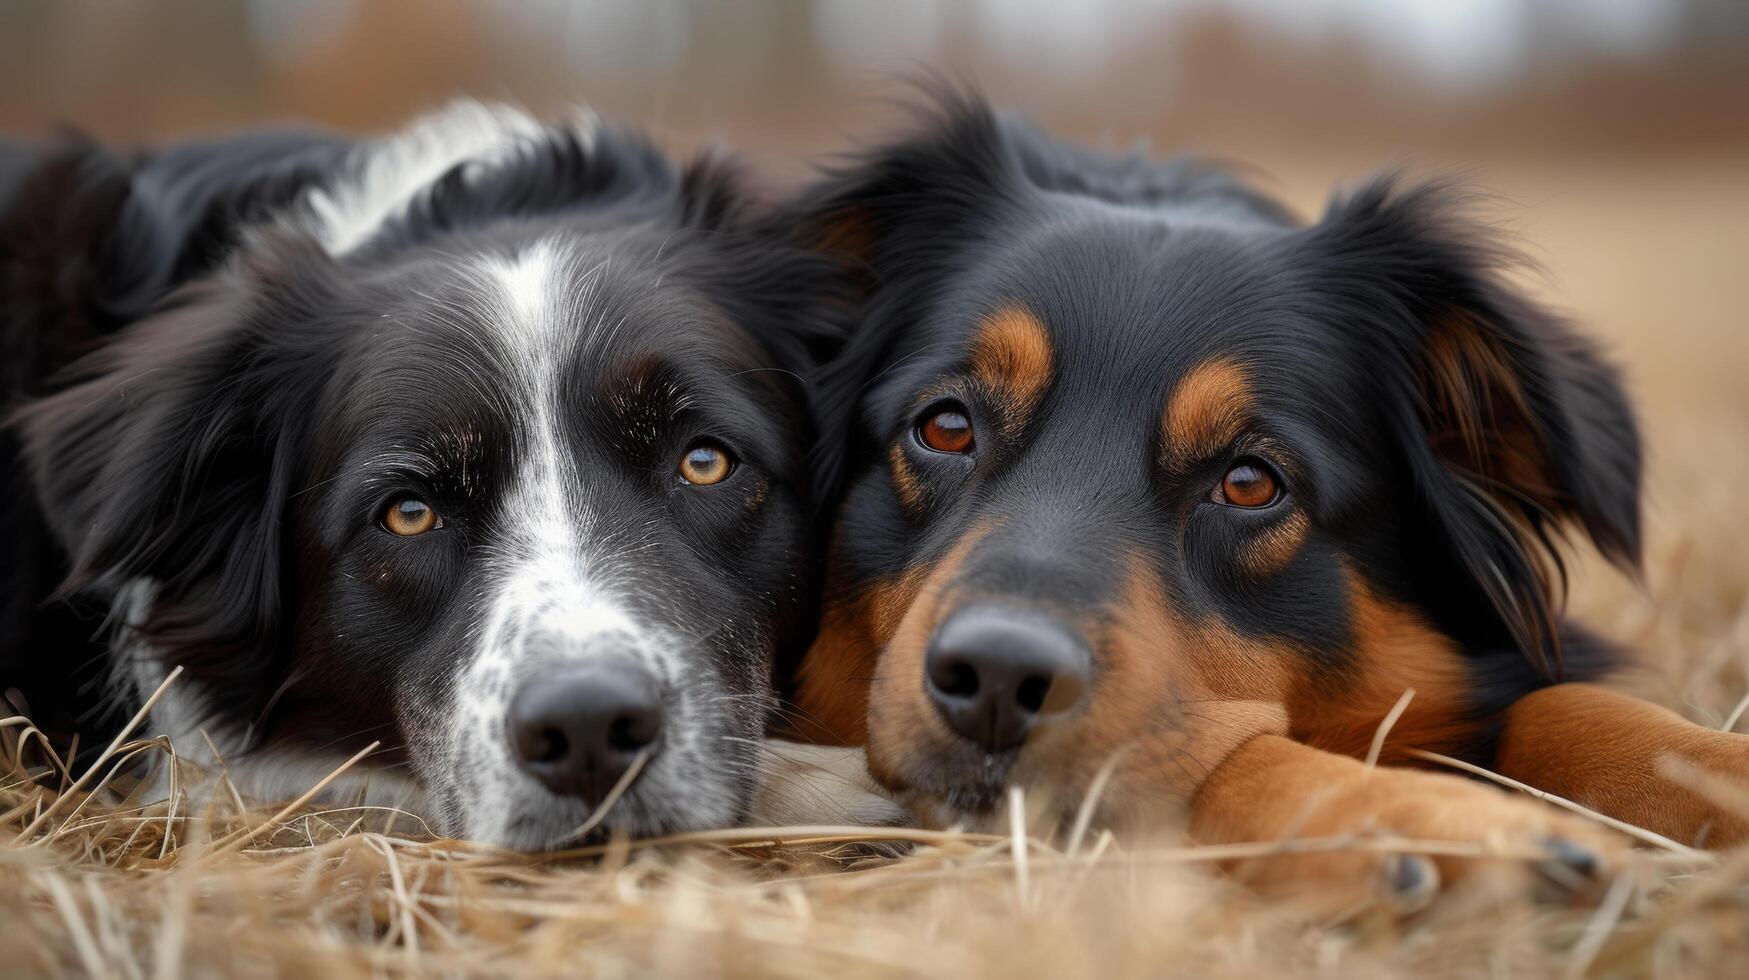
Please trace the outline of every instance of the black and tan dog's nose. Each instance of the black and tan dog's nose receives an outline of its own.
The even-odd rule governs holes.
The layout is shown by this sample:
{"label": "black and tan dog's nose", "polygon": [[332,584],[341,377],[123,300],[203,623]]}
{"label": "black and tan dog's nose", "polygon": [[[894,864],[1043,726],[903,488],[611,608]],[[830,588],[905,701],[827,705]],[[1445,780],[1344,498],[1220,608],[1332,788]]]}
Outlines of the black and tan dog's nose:
{"label": "black and tan dog's nose", "polygon": [[579,798],[591,806],[601,802],[641,752],[654,751],[662,731],[663,714],[659,686],[646,670],[631,664],[589,664],[549,669],[530,678],[512,698],[507,720],[513,755],[520,766],[555,793]]}
{"label": "black and tan dog's nose", "polygon": [[1041,719],[1068,711],[1080,702],[1088,683],[1090,655],[1077,632],[1067,624],[1049,616],[992,605],[973,605],[956,610],[939,627],[925,656],[925,688],[951,729],[992,752],[1018,747]]}

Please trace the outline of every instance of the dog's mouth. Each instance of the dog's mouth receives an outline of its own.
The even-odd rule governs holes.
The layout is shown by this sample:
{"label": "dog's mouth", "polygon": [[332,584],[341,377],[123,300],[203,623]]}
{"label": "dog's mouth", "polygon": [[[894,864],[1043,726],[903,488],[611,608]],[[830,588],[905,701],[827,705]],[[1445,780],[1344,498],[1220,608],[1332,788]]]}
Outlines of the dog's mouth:
{"label": "dog's mouth", "polygon": [[577,818],[580,807],[562,805],[542,812],[536,807],[528,807],[510,819],[503,834],[505,844],[513,849],[530,852],[553,852],[603,845],[618,837],[640,838],[654,836],[666,832],[668,828],[625,813],[615,814],[617,806],[605,809],[598,808]]}
{"label": "dog's mouth", "polygon": [[1019,754],[1018,750],[982,752],[967,743],[956,741],[906,749],[903,772],[887,779],[890,788],[928,823],[940,826],[956,824],[985,825],[1000,812],[1010,793],[1011,781]]}
{"label": "dog's mouth", "polygon": [[530,852],[541,852],[562,850],[574,845],[582,846],[588,843],[581,839],[555,832],[553,821],[524,813],[512,818],[505,829],[503,843],[512,849]]}
{"label": "dog's mouth", "polygon": [[937,792],[946,806],[970,816],[988,816],[1000,806],[1005,798],[1017,753],[1010,751],[999,753],[984,753],[974,765],[962,768],[957,777]]}
{"label": "dog's mouth", "polygon": [[941,794],[941,799],[947,808],[970,818],[984,819],[993,816],[1006,796],[1007,778],[978,778],[960,783]]}
{"label": "dog's mouth", "polygon": [[[484,727],[500,734],[499,738],[464,740],[458,759],[445,761],[432,774],[441,800],[451,799],[447,832],[503,848],[529,852],[564,850],[604,843],[616,837],[644,838],[729,824],[752,791],[734,775],[749,767],[738,742],[714,737],[728,727],[676,708],[666,716],[661,733],[624,731],[628,726],[617,722],[579,729],[572,723],[568,740],[538,729],[519,740],[501,724]],[[580,748],[596,727],[601,729],[600,739]],[[571,698],[559,698],[560,706],[573,703]]]}
{"label": "dog's mouth", "polygon": [[684,797],[676,800],[659,785],[645,784],[638,778],[617,794],[596,802],[570,797],[557,796],[538,787],[523,785],[501,795],[502,804],[510,809],[495,830],[487,829],[483,835],[495,845],[526,852],[562,851],[605,844],[616,838],[649,838],[708,823],[711,815],[686,809]]}

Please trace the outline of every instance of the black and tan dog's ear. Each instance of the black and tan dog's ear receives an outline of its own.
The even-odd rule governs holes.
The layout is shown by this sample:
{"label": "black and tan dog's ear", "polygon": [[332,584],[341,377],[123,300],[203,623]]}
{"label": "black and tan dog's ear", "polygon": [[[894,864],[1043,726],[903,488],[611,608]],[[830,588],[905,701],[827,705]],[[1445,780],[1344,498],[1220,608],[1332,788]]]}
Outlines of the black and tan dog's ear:
{"label": "black and tan dog's ear", "polygon": [[911,133],[852,155],[786,204],[779,217],[794,242],[831,262],[839,278],[847,315],[855,326],[815,381],[816,479],[822,512],[829,511],[856,449],[855,406],[865,381],[889,355],[897,336],[939,292],[937,287],[963,263],[958,254],[1007,195],[1022,191],[1020,163],[995,111],[974,95],[938,88],[931,91]]}
{"label": "black and tan dog's ear", "polygon": [[803,245],[836,258],[869,289],[930,268],[930,260],[953,248],[957,236],[971,228],[998,196],[1015,186],[1022,166],[996,112],[976,95],[936,86],[928,91],[924,105],[914,112],[917,122],[909,134],[851,155],[791,204],[790,213]]}
{"label": "black and tan dog's ear", "polygon": [[1392,388],[1387,409],[1405,444],[1420,489],[1453,550],[1527,655],[1551,674],[1559,674],[1558,616],[1565,578],[1556,545],[1563,527],[1579,528],[1609,559],[1631,569],[1639,562],[1641,454],[1637,425],[1619,374],[1586,339],[1510,285],[1504,277],[1519,258],[1463,212],[1463,198],[1448,184],[1404,188],[1384,177],[1332,205],[1322,222],[1310,230],[1336,274],[1330,278],[1366,349]]}

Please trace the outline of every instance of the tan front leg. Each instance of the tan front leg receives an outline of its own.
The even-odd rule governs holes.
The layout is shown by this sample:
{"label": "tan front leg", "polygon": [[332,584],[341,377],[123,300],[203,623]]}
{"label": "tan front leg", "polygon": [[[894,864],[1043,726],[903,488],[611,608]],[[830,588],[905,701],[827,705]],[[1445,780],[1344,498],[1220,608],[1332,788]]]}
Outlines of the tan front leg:
{"label": "tan front leg", "polygon": [[[1417,841],[1490,842],[1542,854],[1584,876],[1597,876],[1625,850],[1625,841],[1595,825],[1533,800],[1454,775],[1388,767],[1369,768],[1359,760],[1309,747],[1279,736],[1259,736],[1238,749],[1210,774],[1193,801],[1191,832],[1200,842],[1211,843],[1318,838],[1374,831]],[[1413,906],[1426,902],[1441,884],[1465,877],[1487,862],[1450,857],[1400,859],[1379,853],[1352,851],[1262,858],[1238,869],[1244,879],[1265,889],[1310,898],[1326,904],[1346,904],[1372,894]]]}
{"label": "tan front leg", "polygon": [[1543,689],[1524,697],[1509,710],[1496,754],[1495,769],[1510,777],[1685,843],[1724,848],[1749,839],[1749,814],[1731,810],[1659,774],[1658,762],[1668,755],[1749,790],[1749,736],[1721,732],[1697,725],[1662,707],[1594,685],[1569,682]]}

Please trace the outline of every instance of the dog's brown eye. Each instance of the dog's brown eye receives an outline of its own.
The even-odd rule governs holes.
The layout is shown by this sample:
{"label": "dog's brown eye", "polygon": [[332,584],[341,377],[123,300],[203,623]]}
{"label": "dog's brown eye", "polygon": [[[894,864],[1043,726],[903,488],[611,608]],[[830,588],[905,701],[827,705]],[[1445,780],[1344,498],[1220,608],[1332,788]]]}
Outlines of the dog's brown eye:
{"label": "dog's brown eye", "polygon": [[970,452],[974,442],[971,422],[961,407],[954,405],[933,411],[922,420],[917,428],[917,438],[927,448],[940,453],[963,454]]}
{"label": "dog's brown eye", "polygon": [[382,519],[383,526],[396,535],[409,537],[423,534],[441,526],[441,519],[435,510],[422,500],[415,498],[401,498],[391,503],[384,512]]}
{"label": "dog's brown eye", "polygon": [[682,457],[679,468],[680,475],[687,483],[700,486],[708,486],[722,482],[732,472],[734,464],[726,450],[712,442],[700,442],[691,446]]}
{"label": "dog's brown eye", "polygon": [[1229,468],[1215,494],[1215,501],[1238,507],[1259,508],[1273,503],[1279,495],[1279,485],[1273,474],[1263,466],[1248,462],[1242,462]]}

